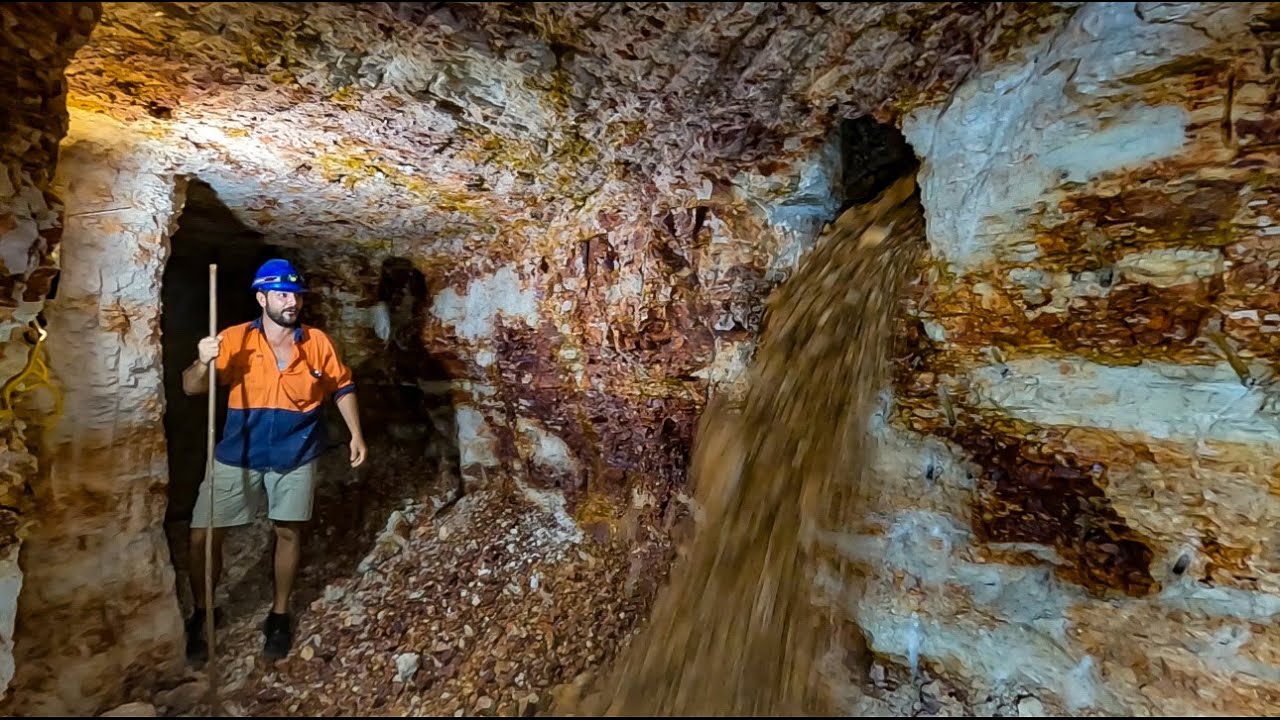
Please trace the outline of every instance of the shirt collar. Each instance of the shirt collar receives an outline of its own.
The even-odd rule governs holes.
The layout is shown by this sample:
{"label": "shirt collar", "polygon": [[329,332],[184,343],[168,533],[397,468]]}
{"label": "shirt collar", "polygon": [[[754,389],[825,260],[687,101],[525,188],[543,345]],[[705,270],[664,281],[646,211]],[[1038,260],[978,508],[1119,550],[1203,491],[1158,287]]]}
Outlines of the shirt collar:
{"label": "shirt collar", "polygon": [[[294,339],[295,343],[300,343],[303,338],[303,329],[300,323],[298,326],[294,328]],[[264,331],[263,324],[260,316],[250,322],[250,327],[259,331]]]}

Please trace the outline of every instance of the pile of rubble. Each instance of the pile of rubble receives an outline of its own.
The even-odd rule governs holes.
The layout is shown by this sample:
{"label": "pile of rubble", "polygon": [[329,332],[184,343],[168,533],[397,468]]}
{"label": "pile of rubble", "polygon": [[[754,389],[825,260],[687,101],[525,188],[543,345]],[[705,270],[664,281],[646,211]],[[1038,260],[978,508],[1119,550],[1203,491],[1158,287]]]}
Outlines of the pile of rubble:
{"label": "pile of rubble", "polygon": [[[261,613],[236,621],[220,634],[220,688],[226,713],[234,715],[527,715],[552,707],[557,687],[570,687],[607,661],[646,611],[658,576],[669,561],[669,548],[659,539],[639,544],[585,539],[568,518],[525,501],[519,494],[490,489],[466,497],[435,517],[430,505],[408,505],[392,512],[384,530],[352,576],[333,582],[299,616],[293,653],[274,665],[261,658]],[[207,708],[196,705],[190,712],[203,715]]]}

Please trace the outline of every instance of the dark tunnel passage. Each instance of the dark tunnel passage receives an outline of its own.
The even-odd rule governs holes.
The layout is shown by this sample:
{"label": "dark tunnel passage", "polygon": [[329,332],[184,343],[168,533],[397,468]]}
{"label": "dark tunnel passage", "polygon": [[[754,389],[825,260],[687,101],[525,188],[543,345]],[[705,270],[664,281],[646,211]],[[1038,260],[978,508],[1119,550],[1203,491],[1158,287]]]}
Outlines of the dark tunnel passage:
{"label": "dark tunnel passage", "polygon": [[424,275],[407,258],[389,257],[381,263],[377,294],[381,314],[376,331],[384,345],[383,350],[356,369],[361,394],[376,412],[370,414],[374,429],[394,447],[411,454],[423,468],[453,487],[436,487],[433,496],[449,496],[452,503],[461,492],[460,468],[456,419],[452,395],[452,378],[441,361],[426,350],[420,330],[426,322],[430,293]]}
{"label": "dark tunnel passage", "polygon": [[[460,499],[462,491],[451,380],[443,365],[425,349],[421,333],[431,296],[423,274],[404,257],[383,260],[363,290],[377,299],[373,332],[351,325],[345,310],[341,268],[350,259],[271,246],[237,220],[205,182],[191,181],[187,202],[171,241],[172,250],[162,278],[162,328],[169,476],[166,526],[178,595],[185,615],[191,607],[188,573],[189,525],[206,464],[208,396],[187,396],[182,388],[182,373],[196,358],[198,341],[208,334],[209,264],[218,264],[217,329],[252,320],[262,312],[249,285],[258,266],[273,256],[291,259],[309,285],[300,321],[329,335],[355,379],[363,434],[369,448],[369,460],[359,468],[349,466],[349,432],[335,402],[328,400],[321,406],[327,433],[326,450],[318,460],[312,520],[304,532],[303,558],[291,602],[301,612],[336,578],[350,576],[377,546],[377,539],[395,510],[421,504],[436,513]],[[272,589],[274,540],[263,508],[248,527],[232,528],[227,536],[218,601],[232,623],[264,609]],[[215,442],[222,437],[227,407],[227,388],[218,388]]]}
{"label": "dark tunnel passage", "polygon": [[[182,371],[197,359],[197,342],[209,333],[209,265],[217,263],[217,327],[221,329],[256,318],[261,311],[249,287],[257,267],[278,252],[238,221],[208,184],[195,178],[188,185],[186,203],[171,241],[170,255],[163,274],[161,291],[162,309],[161,321],[165,398],[164,421],[169,469],[168,500],[165,523],[176,568],[185,566],[187,532],[198,489],[206,470],[207,454],[208,400],[206,395],[188,396],[182,389]],[[217,395],[215,441],[222,438],[227,406],[227,391],[221,388]],[[179,598],[185,595],[185,581],[179,581]]]}

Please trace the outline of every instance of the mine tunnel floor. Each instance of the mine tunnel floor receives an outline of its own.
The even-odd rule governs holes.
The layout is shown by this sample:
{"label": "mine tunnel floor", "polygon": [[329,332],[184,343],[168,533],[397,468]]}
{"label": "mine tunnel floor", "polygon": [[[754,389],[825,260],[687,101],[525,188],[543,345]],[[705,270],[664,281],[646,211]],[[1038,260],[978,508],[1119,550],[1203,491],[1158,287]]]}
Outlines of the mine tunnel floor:
{"label": "mine tunnel floor", "polygon": [[[645,615],[671,558],[671,546],[655,532],[639,543],[621,538],[603,541],[576,530],[569,518],[529,500],[520,490],[499,482],[448,505],[439,489],[455,486],[450,478],[420,484],[437,489],[362,513],[378,523],[380,532],[359,536],[331,516],[327,533],[310,541],[294,598],[312,598],[305,606],[295,601],[297,624],[293,653],[274,664],[263,659],[261,626],[271,597],[269,566],[256,568],[240,582],[219,637],[219,685],[224,716],[387,716],[564,715],[594,674],[607,669],[618,649]],[[1017,697],[998,688],[956,687],[924,665],[916,672],[878,658],[861,682],[839,657],[827,657],[822,671],[845,714],[856,716],[1018,716],[1034,698]],[[207,716],[204,669],[190,669],[184,682],[152,699],[163,716]],[[392,464],[367,481],[365,503],[390,494],[410,469]],[[321,487],[333,512],[354,515],[351,485]],[[334,474],[343,469],[340,451],[325,459]]]}
{"label": "mine tunnel floor", "polygon": [[[269,606],[270,568],[260,567],[240,584],[249,587],[228,606],[226,624],[218,633],[219,684],[224,713],[242,716],[509,715],[541,713],[607,661],[651,600],[653,581],[668,549],[663,542],[600,541],[579,532],[563,511],[553,512],[527,499],[518,488],[498,482],[436,512],[440,499],[404,498],[383,517],[382,531],[360,543],[361,557],[320,556],[333,541],[317,538],[309,545],[294,597],[312,598],[307,606],[295,600],[296,629],[292,654],[273,664],[262,657],[262,622]],[[203,684],[203,670],[191,670],[189,684],[155,700],[161,712],[173,716],[206,716],[209,707],[189,702]]]}

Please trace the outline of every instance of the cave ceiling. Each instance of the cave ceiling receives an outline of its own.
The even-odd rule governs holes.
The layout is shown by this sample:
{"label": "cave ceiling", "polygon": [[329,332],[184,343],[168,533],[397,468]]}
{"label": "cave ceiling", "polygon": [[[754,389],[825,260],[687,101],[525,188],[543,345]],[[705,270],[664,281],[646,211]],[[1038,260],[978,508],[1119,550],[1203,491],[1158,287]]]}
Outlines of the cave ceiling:
{"label": "cave ceiling", "polygon": [[68,70],[69,107],[77,117],[123,125],[174,168],[209,183],[248,227],[282,244],[340,244],[397,249],[451,236],[482,242],[604,207],[634,222],[659,205],[684,205],[732,195],[740,173],[774,174],[818,145],[836,119],[869,114],[891,123],[912,106],[943,98],[981,57],[999,54],[1052,23],[1068,6],[1029,3],[479,4],[411,3],[104,3],[102,21]]}

